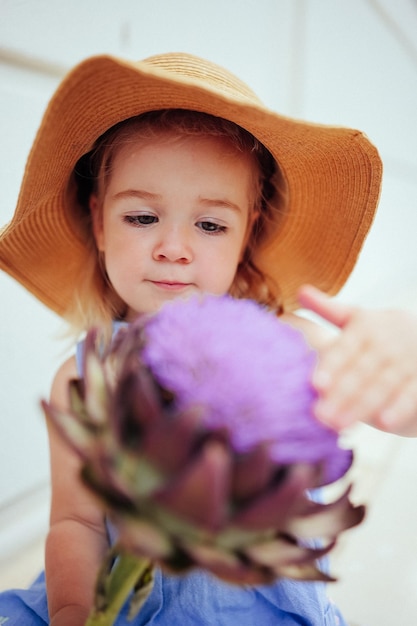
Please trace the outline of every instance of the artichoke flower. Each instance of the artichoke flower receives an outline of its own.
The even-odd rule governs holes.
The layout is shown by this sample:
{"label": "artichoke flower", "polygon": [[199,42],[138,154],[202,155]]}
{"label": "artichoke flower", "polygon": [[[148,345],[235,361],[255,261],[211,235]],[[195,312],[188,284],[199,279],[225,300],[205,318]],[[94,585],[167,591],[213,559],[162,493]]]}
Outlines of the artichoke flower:
{"label": "artichoke flower", "polygon": [[352,452],[339,446],[337,433],[315,420],[311,409],[316,395],[309,382],[316,357],[300,333],[254,302],[224,297],[211,296],[168,302],[157,314],[138,317],[136,321],[120,328],[108,349],[104,350],[94,329],[87,334],[84,357],[84,378],[70,382],[70,410],[66,413],[44,402],[44,410],[82,459],[82,479],[102,503],[107,516],[116,528],[118,538],[98,577],[96,603],[88,625],[110,625],[133,588],[132,614],[139,610],[151,588],[153,566],[158,565],[169,573],[180,574],[194,567],[204,568],[223,580],[238,584],[267,584],[281,577],[303,580],[334,580],[319,568],[318,560],[331,550],[341,532],[363,521],[364,507],[351,504],[348,490],[335,501],[326,504],[318,502],[313,490],[342,478],[352,464]]}

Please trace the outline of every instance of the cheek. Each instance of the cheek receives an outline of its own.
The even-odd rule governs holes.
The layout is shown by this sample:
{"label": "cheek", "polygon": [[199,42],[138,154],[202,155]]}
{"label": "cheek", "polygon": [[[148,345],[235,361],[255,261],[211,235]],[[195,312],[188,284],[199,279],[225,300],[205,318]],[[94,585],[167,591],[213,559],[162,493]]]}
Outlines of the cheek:
{"label": "cheek", "polygon": [[105,226],[101,240],[103,245],[100,249],[104,254],[104,260],[106,269],[111,281],[115,280],[119,280],[124,277],[129,270],[131,271],[133,266],[136,265],[136,260],[133,255],[133,250],[126,238],[117,234],[113,228],[113,232]]}
{"label": "cheek", "polygon": [[228,292],[234,280],[239,262],[239,249],[234,250],[229,250],[222,253],[218,253],[210,259],[206,259],[205,266],[203,270],[205,283],[208,291],[217,295],[222,295]]}
{"label": "cheek", "polygon": [[130,241],[123,237],[113,237],[107,239],[104,254],[106,262],[106,265],[110,265],[116,270],[118,269],[123,272],[127,270],[132,271],[142,265],[144,258],[143,246],[133,245]]}

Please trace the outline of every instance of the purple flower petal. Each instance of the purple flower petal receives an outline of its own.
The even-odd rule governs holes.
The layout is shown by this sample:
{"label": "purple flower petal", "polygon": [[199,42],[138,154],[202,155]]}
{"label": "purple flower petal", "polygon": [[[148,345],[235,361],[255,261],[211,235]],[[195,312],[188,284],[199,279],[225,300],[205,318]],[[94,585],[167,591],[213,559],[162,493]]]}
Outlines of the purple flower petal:
{"label": "purple flower petal", "polygon": [[283,464],[323,461],[322,484],[332,482],[344,474],[351,464],[351,452],[338,447],[338,434],[317,421],[313,416],[312,407],[316,394],[309,382],[317,355],[307,344],[302,334],[253,301],[234,299],[228,296],[219,297],[208,296],[170,302],[146,322],[146,339],[143,358],[160,384],[175,394],[178,408],[183,410],[193,406],[201,406],[203,423],[210,429],[225,428],[230,432],[233,445],[237,451],[246,452],[261,442],[269,442],[271,459]]}

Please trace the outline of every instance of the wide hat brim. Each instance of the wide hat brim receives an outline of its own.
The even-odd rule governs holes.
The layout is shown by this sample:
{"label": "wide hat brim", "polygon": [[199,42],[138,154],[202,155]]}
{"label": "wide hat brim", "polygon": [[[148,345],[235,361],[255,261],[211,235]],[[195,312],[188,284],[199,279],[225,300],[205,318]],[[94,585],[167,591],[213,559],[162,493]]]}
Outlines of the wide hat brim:
{"label": "wide hat brim", "polygon": [[352,270],[374,217],[380,192],[382,165],[376,149],[360,131],[309,123],[279,115],[265,107],[246,85],[218,66],[188,54],[166,54],[140,62],[131,62],[107,56],[92,57],[81,63],[67,75],[50,101],[29,156],[14,217],[0,234],[0,267],[16,279],[45,304],[60,315],[64,314],[71,302],[75,286],[85,264],[86,252],[82,232],[73,216],[74,193],[68,186],[72,171],[79,158],[91,149],[96,139],[106,130],[120,121],[151,110],[177,108],[200,111],[232,121],[249,131],[269,149],[279,164],[287,187],[288,200],[281,226],[267,241],[259,257],[260,266],[280,285],[285,310],[297,308],[296,292],[302,283],[310,283],[333,295],[342,287]]}

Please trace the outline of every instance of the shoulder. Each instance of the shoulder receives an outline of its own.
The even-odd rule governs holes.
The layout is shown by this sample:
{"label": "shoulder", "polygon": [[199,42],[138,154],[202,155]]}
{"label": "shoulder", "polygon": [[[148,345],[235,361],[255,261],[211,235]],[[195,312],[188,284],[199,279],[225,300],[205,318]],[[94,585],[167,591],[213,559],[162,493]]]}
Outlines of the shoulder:
{"label": "shoulder", "polygon": [[76,357],[73,355],[63,362],[55,374],[51,388],[51,401],[60,406],[67,406],[68,385],[69,381],[79,376],[77,368]]}

